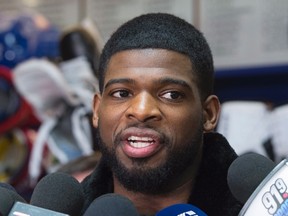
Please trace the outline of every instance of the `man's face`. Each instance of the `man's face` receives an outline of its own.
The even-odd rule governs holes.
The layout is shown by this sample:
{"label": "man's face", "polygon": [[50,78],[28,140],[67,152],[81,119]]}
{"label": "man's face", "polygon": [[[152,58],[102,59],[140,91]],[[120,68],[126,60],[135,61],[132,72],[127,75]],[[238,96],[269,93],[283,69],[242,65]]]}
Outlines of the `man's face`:
{"label": "man's face", "polygon": [[162,49],[144,49],[142,50],[134,50],[122,51],[113,55],[107,67],[104,82],[103,94],[95,96],[94,105],[94,125],[99,128],[99,134],[101,139],[100,148],[103,152],[103,156],[107,159],[116,177],[127,189],[147,193],[165,192],[165,184],[169,185],[170,182],[185,175],[193,164],[195,158],[202,145],[203,126],[204,122],[202,106],[199,89],[197,87],[195,74],[192,70],[192,66],[188,57],[179,53]]}

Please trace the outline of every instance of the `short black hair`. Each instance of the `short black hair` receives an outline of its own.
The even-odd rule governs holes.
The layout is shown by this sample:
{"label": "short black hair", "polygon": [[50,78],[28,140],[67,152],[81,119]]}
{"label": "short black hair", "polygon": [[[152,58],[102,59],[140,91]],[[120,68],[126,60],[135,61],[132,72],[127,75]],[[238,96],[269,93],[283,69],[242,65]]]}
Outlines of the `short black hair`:
{"label": "short black hair", "polygon": [[149,13],[134,18],[120,26],[112,35],[103,48],[99,65],[99,86],[101,93],[103,90],[105,72],[110,59],[115,53],[126,50],[138,49],[155,48],[171,50],[187,55],[192,63],[193,70],[195,73],[202,99],[204,99],[213,92],[214,76],[213,57],[209,45],[201,32],[188,22],[174,15],[165,13]]}

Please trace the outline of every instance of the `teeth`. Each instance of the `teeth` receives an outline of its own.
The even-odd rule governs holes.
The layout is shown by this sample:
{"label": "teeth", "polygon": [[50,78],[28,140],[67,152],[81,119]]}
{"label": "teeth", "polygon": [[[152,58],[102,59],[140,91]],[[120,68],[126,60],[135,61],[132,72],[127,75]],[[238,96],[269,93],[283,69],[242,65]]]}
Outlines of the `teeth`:
{"label": "teeth", "polygon": [[141,141],[150,142],[148,141],[152,142],[153,140],[153,139],[149,137],[144,137],[132,136],[127,139],[130,141]]}
{"label": "teeth", "polygon": [[153,140],[153,139],[149,137],[144,137],[132,136],[128,138],[128,140],[131,146],[132,146],[136,148],[141,148],[146,147],[152,144]]}
{"label": "teeth", "polygon": [[141,142],[130,142],[130,145],[136,148],[143,148],[148,146],[152,143],[143,142],[145,143]]}

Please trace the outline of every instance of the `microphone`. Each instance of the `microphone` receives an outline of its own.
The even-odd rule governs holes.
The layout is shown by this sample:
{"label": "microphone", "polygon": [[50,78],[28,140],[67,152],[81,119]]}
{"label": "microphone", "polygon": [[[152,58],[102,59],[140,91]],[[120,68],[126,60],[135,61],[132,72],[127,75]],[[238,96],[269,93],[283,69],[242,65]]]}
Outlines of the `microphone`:
{"label": "microphone", "polygon": [[0,183],[0,188],[5,188],[12,191],[17,192],[13,186],[7,183],[1,182]]}
{"label": "microphone", "polygon": [[101,196],[97,198],[92,202],[83,215],[84,216],[102,216],[106,215],[113,216],[139,216],[139,215],[133,203],[127,198],[121,195],[113,193],[109,193]]}
{"label": "microphone", "polygon": [[11,192],[5,188],[2,188],[1,186],[0,191],[0,215],[7,216],[10,210],[14,204],[14,200],[10,194]]}
{"label": "microphone", "polygon": [[227,178],[228,185],[233,196],[242,203],[244,204],[244,206],[238,215],[253,216],[257,215],[266,216],[283,216],[288,215],[288,192],[287,188],[288,182],[288,163],[287,159],[281,161],[278,165],[266,157],[255,153],[248,153],[238,157],[229,167]]}
{"label": "microphone", "polygon": [[13,207],[9,213],[8,216],[39,216],[37,215],[46,216],[70,216],[67,214],[65,214],[53,211],[43,208],[38,207],[23,203],[19,202],[16,202],[13,206]]}
{"label": "microphone", "polygon": [[203,211],[196,207],[190,204],[175,204],[170,206],[169,206],[163,209],[156,214],[156,216],[207,216],[207,214],[203,212]]}
{"label": "microphone", "polygon": [[66,214],[73,216],[79,216],[84,204],[84,194],[81,186],[79,182],[75,178],[68,174],[60,172],[56,172],[46,176],[41,179],[35,187],[31,197],[30,204],[34,206]]}
{"label": "microphone", "polygon": [[75,178],[68,174],[59,172],[57,172],[47,175],[41,179],[35,187],[31,197],[30,203],[31,205],[18,202],[15,203],[13,207],[8,216],[32,216],[36,215],[49,216],[79,216],[83,206],[84,202],[84,196],[81,185]]}
{"label": "microphone", "polygon": [[16,191],[11,185],[4,183],[0,183],[0,215],[3,216],[7,216],[9,213],[15,202],[17,202],[17,201],[25,203],[26,202]]}

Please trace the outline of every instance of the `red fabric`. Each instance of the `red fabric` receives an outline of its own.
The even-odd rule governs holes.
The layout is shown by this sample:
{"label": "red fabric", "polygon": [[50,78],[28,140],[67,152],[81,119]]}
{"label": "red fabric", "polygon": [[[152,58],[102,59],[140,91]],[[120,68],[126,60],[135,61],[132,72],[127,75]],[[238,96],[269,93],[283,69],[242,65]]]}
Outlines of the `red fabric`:
{"label": "red fabric", "polygon": [[[40,122],[39,121],[34,114],[31,106],[19,95],[19,102],[20,104],[16,112],[11,115],[6,119],[2,122],[0,124],[0,134],[3,134],[9,131],[14,128],[25,127],[30,126],[32,127],[39,126]],[[13,80],[12,72],[8,68],[4,66],[0,66],[0,79],[4,79],[10,84],[13,89],[14,87],[13,83],[12,78]]]}

